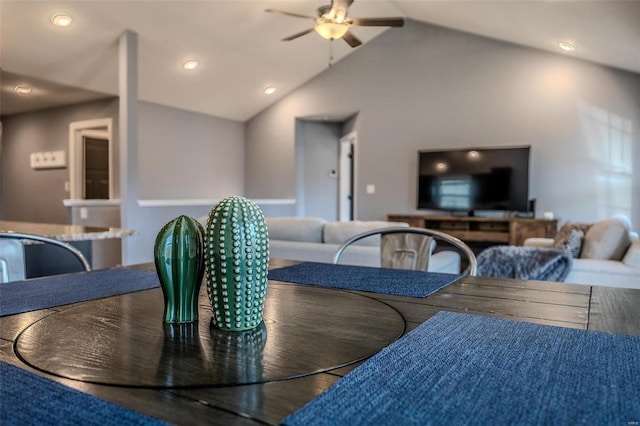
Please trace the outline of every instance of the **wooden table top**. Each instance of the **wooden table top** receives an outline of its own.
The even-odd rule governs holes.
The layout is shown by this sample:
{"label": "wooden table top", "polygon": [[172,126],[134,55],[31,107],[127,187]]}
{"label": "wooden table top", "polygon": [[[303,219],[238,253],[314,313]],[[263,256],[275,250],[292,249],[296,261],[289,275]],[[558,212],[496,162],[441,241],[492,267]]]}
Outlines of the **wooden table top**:
{"label": "wooden table top", "polygon": [[[536,323],[640,336],[640,290],[478,277],[467,277],[426,298],[412,298],[271,282],[272,295],[265,307],[266,341],[262,330],[237,341],[234,345],[244,345],[240,351],[218,355],[211,349],[228,337],[211,334],[208,325],[210,310],[203,298],[198,332],[191,335],[188,345],[197,345],[199,360],[189,374],[193,377],[207,377],[194,388],[179,382],[166,387],[171,375],[171,360],[182,355],[159,319],[140,320],[141,316],[161,318],[156,311],[162,309],[160,288],[0,318],[0,359],[45,376],[71,387],[146,414],[178,424],[274,424],[312,399],[360,364],[359,359],[377,351],[401,334],[411,330],[440,311],[460,312]],[[97,364],[82,364],[96,353],[95,343],[88,342],[99,320],[112,318],[115,312],[129,319],[104,334],[106,340],[121,344],[91,359]],[[133,374],[142,365],[129,363],[146,352],[155,354],[148,370]],[[72,343],[70,330],[88,344],[78,352],[60,349]],[[123,329],[131,330],[138,320],[141,325],[134,337],[124,338]],[[260,352],[260,357],[243,360],[241,356],[246,350]],[[50,360],[52,351],[64,361],[65,369]],[[296,262],[273,260],[271,266],[285,266]],[[259,374],[251,368],[255,359],[260,359]],[[51,374],[36,370],[19,358],[18,353],[30,364]],[[278,352],[288,362],[278,362],[274,355]],[[303,376],[294,379],[279,380],[299,373]],[[325,332],[335,328],[335,339]],[[115,374],[116,369],[124,369],[127,373]],[[138,267],[153,270],[152,264]],[[210,384],[211,377],[222,381]],[[231,344],[227,342],[223,344],[227,351]],[[233,385],[241,382],[258,384]],[[54,338],[66,340],[64,345]]]}
{"label": "wooden table top", "polygon": [[77,241],[96,240],[120,238],[136,234],[135,230],[124,229],[113,227],[97,227],[77,225],[41,223],[13,221],[0,221],[0,231],[7,232],[13,232],[33,234],[68,242]]}

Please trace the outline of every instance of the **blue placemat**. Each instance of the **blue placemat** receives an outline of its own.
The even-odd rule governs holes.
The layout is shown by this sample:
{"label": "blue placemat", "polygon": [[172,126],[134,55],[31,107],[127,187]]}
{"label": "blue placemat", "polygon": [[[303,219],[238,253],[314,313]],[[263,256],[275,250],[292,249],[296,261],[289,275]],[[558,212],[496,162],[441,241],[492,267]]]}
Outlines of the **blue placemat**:
{"label": "blue placemat", "polygon": [[283,420],[284,425],[401,425],[490,424],[503,425],[636,424],[640,419],[640,336],[626,336],[518,322],[478,316],[441,312],[358,367],[313,401]]}
{"label": "blue placemat", "polygon": [[125,408],[65,386],[4,362],[0,361],[0,375],[2,383],[0,387],[0,424],[4,426],[16,425],[90,425],[103,426],[108,424],[119,425],[166,425],[167,423],[138,413]]}
{"label": "blue placemat", "polygon": [[4,283],[0,284],[0,316],[9,315],[105,297],[157,287],[160,285],[156,272],[119,268],[114,268],[96,271],[69,274]]}
{"label": "blue placemat", "polygon": [[309,284],[350,290],[354,290],[413,297],[425,297],[454,282],[458,279],[460,275],[450,274],[381,268],[309,262],[305,262],[291,266],[270,270],[267,277],[272,280],[303,284]]}

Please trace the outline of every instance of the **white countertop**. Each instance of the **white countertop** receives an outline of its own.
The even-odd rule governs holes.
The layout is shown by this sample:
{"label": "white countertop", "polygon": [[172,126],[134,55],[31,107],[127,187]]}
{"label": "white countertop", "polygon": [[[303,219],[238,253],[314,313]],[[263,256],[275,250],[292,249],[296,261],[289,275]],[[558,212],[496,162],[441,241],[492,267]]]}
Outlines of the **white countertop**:
{"label": "white countertop", "polygon": [[120,238],[136,234],[138,231],[111,227],[96,227],[77,225],[54,224],[11,221],[0,221],[0,231],[7,232],[15,232],[39,235],[57,239],[61,241],[79,241],[109,239]]}

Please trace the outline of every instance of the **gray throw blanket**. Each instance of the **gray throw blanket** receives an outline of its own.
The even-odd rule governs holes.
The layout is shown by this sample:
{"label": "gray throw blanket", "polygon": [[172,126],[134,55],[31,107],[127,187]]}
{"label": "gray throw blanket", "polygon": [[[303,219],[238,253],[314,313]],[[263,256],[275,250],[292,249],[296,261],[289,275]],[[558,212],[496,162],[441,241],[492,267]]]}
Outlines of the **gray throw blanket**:
{"label": "gray throw blanket", "polygon": [[524,247],[518,246],[495,246],[486,249],[480,253],[477,259],[478,263],[478,271],[477,275],[482,276],[514,278],[532,280],[554,281],[563,282],[568,274],[573,261],[571,254],[566,250],[554,248]]}

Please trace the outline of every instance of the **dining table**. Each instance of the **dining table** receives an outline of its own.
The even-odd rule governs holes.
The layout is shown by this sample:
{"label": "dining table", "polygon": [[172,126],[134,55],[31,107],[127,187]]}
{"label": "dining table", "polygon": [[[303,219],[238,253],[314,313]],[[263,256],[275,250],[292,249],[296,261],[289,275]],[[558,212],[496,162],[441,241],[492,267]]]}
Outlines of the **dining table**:
{"label": "dining table", "polygon": [[[369,360],[386,354],[389,348],[442,315],[461,315],[450,318],[480,318],[489,335],[495,321],[568,331],[581,330],[626,337],[640,336],[640,290],[477,276],[462,276],[424,297],[320,286],[274,279],[270,277],[262,324],[255,329],[241,332],[225,331],[214,327],[205,281],[200,290],[199,319],[196,323],[168,324],[163,322],[163,292],[157,285],[137,288],[118,294],[7,314],[0,317],[0,361],[27,373],[77,391],[80,395],[111,403],[153,420],[182,425],[217,424],[257,425],[278,424],[353,372],[367,366]],[[154,265],[150,263],[113,269],[133,274],[155,272]],[[270,271],[300,265],[297,261],[270,259]],[[0,401],[1,419],[11,418],[7,401]],[[142,282],[143,278],[131,274],[129,280]],[[456,357],[469,356],[465,348]],[[5,296],[0,285],[0,300]],[[63,284],[67,276],[57,278]],[[629,424],[640,419],[628,418]]]}

